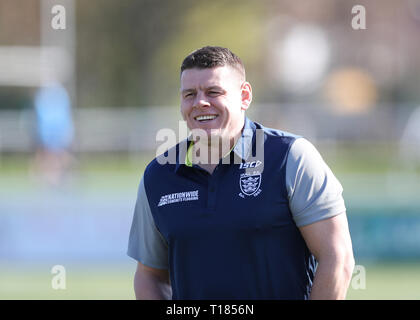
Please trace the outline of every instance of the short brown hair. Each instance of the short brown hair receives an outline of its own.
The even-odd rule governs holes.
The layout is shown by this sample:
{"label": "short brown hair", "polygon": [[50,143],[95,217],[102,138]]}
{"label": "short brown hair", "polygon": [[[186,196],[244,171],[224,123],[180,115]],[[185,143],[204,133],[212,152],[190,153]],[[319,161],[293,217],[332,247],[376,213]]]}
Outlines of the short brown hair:
{"label": "short brown hair", "polygon": [[184,59],[181,66],[181,75],[184,70],[196,68],[200,69],[215,68],[215,67],[230,66],[238,70],[245,79],[245,68],[240,58],[229,49],[217,46],[207,46],[202,48],[195,50]]}

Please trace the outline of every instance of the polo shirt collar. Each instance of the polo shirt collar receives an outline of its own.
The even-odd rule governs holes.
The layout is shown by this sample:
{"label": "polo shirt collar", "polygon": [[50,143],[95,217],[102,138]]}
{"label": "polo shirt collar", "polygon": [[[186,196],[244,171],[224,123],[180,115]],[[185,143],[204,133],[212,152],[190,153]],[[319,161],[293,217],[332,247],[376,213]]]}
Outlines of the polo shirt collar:
{"label": "polo shirt collar", "polygon": [[192,141],[187,138],[180,142],[176,147],[176,158],[175,173],[176,171],[177,173],[181,166],[185,166],[186,167],[185,161],[187,154],[188,150],[192,143]]}
{"label": "polo shirt collar", "polygon": [[[245,117],[245,123],[240,137],[231,151],[233,151],[239,157],[244,160],[248,158],[252,150],[253,140],[255,133],[256,129],[255,125],[249,118]],[[177,154],[176,161],[175,172],[177,172],[181,166],[191,167],[192,165],[191,160],[192,141],[188,139],[184,139],[177,147]]]}
{"label": "polo shirt collar", "polygon": [[256,128],[255,124],[249,119],[250,118],[245,117],[245,124],[240,137],[236,143],[235,146],[233,150],[236,155],[242,159],[245,160],[249,157],[251,150],[252,152],[253,140],[255,134]]}

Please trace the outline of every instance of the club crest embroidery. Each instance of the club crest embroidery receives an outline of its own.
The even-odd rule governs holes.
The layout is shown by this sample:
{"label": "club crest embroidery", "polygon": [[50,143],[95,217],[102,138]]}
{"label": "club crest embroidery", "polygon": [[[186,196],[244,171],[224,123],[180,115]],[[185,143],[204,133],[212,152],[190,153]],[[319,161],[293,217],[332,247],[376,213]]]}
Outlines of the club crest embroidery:
{"label": "club crest embroidery", "polygon": [[244,173],[240,175],[240,187],[241,193],[238,195],[243,198],[246,196],[257,196],[261,191],[260,187],[261,185],[261,179],[262,181],[261,173],[257,172],[252,174]]}

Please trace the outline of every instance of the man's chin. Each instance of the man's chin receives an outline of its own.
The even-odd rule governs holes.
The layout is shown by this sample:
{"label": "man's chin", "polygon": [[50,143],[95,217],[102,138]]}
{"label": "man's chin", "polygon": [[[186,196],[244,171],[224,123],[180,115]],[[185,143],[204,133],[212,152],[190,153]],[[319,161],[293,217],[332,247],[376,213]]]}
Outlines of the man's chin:
{"label": "man's chin", "polygon": [[220,128],[216,129],[212,128],[205,128],[207,129],[201,128],[196,128],[192,130],[191,131],[194,140],[206,140],[209,145],[213,143],[216,143],[224,137],[223,132]]}

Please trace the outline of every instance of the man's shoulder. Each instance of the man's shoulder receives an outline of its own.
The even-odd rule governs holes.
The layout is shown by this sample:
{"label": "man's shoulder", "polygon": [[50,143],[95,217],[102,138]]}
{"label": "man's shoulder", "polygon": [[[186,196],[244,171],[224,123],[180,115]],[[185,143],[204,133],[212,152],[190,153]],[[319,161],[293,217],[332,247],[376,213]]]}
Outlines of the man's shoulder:
{"label": "man's shoulder", "polygon": [[179,160],[183,161],[184,161],[187,148],[187,140],[185,139],[154,158],[146,167],[144,174],[146,176],[150,176],[154,178],[158,178],[160,176],[168,174],[175,172],[176,167]]}
{"label": "man's shoulder", "polygon": [[262,132],[264,139],[264,144],[269,147],[272,146],[274,147],[280,145],[287,145],[290,147],[295,141],[299,139],[299,140],[303,138],[302,136],[283,130],[275,128],[267,127],[259,123],[254,122],[256,128],[257,136],[258,141],[258,131]]}
{"label": "man's shoulder", "polygon": [[263,130],[263,131],[267,136],[272,137],[275,139],[278,138],[294,140],[302,137],[302,136],[283,130],[275,128],[267,127],[263,125],[256,122],[254,122],[257,130]]}

